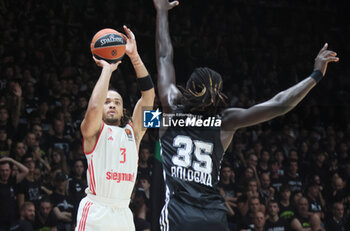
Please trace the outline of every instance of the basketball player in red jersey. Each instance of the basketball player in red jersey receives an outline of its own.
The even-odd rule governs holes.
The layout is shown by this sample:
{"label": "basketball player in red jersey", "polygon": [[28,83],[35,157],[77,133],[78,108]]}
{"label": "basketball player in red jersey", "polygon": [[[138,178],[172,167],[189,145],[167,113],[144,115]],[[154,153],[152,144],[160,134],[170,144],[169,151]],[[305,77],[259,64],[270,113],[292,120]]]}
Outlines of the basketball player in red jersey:
{"label": "basketball player in red jersey", "polygon": [[[246,109],[240,108],[229,108],[224,110],[219,117],[218,112],[218,104],[223,100],[222,93],[222,79],[220,74],[206,67],[195,69],[187,82],[185,90],[180,91],[176,86],[175,69],[173,63],[173,49],[169,33],[168,16],[168,11],[179,4],[178,0],[168,3],[168,0],[153,0],[157,12],[156,27],[156,50],[158,74],[158,83],[159,97],[163,108],[163,112],[174,115],[183,115],[178,119],[184,119],[184,115],[192,114],[188,121],[198,118],[199,123],[186,126],[165,126],[160,128],[160,141],[162,153],[163,170],[165,174],[166,192],[166,199],[160,219],[161,231],[186,231],[199,230],[203,231],[220,230],[228,230],[224,201],[220,194],[218,189],[220,165],[224,153],[230,144],[237,129],[258,124],[284,114],[293,109],[325,75],[328,62],[338,62],[335,52],[327,50],[327,44],[322,48],[316,57],[312,74],[300,82],[286,90],[279,93],[270,100]],[[208,127],[199,126],[205,120],[214,120],[217,125]]]}
{"label": "basketball player in red jersey", "polygon": [[84,119],[81,125],[81,130],[83,137],[83,147],[88,163],[88,187],[86,190],[87,196],[80,203],[77,218],[76,231],[89,230],[114,230],[135,230],[132,213],[129,208],[130,197],[134,186],[137,174],[138,150],[140,143],[145,131],[142,127],[143,107],[153,107],[155,94],[151,78],[138,53],[135,37],[129,28],[123,26],[127,36],[126,53],[131,61],[136,73],[139,86],[141,90],[141,96],[134,109],[133,114],[131,119],[127,118],[123,109],[123,100],[119,93],[113,90],[108,90],[111,76],[121,62],[110,64],[103,60],[94,59],[97,65],[102,67],[102,72],[93,90]]}

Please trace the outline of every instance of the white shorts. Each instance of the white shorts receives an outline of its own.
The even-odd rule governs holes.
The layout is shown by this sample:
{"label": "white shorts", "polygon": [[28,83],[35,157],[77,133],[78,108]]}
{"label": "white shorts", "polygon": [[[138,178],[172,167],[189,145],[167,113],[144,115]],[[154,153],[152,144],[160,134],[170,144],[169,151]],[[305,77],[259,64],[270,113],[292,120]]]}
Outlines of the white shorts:
{"label": "white shorts", "polygon": [[75,231],[126,231],[134,231],[135,229],[133,218],[133,214],[129,208],[129,204],[130,200],[117,202],[114,201],[112,202],[105,198],[98,197],[89,194],[81,200],[78,211],[77,216],[77,222],[76,226]]}

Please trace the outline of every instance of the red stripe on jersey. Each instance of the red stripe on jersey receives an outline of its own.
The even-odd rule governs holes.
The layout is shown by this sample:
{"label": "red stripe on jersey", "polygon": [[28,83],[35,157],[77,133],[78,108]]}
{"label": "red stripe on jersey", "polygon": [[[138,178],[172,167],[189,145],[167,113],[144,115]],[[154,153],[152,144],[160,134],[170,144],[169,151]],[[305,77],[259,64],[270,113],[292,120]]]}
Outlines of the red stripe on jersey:
{"label": "red stripe on jersey", "polygon": [[93,194],[96,195],[95,188],[96,190],[96,186],[94,174],[93,162],[92,158],[90,162],[91,166],[92,179],[93,183]]}
{"label": "red stripe on jersey", "polygon": [[88,169],[89,175],[89,188],[90,192],[94,193],[93,192],[94,190],[93,189],[93,184],[91,174],[91,169],[89,165]]}

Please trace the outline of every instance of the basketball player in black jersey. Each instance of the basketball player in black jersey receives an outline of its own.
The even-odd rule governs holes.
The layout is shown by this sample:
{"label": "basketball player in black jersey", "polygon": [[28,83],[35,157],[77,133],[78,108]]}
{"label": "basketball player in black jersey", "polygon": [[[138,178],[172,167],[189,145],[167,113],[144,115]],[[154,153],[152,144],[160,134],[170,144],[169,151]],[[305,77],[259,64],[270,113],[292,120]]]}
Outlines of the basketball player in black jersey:
{"label": "basketball player in black jersey", "polygon": [[[271,99],[247,109],[237,108],[229,108],[224,110],[219,119],[218,112],[218,105],[223,99],[222,92],[222,78],[218,73],[208,68],[198,68],[194,70],[187,83],[186,88],[181,91],[177,88],[173,60],[173,49],[169,33],[168,18],[168,11],[179,4],[178,0],[168,3],[168,0],[153,0],[157,12],[156,29],[156,50],[158,74],[158,84],[159,96],[163,110],[163,119],[166,114],[175,114],[168,120],[177,121],[179,125],[182,118],[182,124],[189,118],[191,122],[193,117],[184,118],[182,114],[189,114],[196,115],[195,120],[201,116],[203,124],[206,119],[210,119],[209,123],[211,127],[199,127],[200,123],[190,123],[190,126],[174,126],[174,123],[165,127],[164,123],[160,131],[161,150],[166,187],[166,201],[160,219],[161,230],[202,231],[227,230],[226,211],[223,200],[217,188],[220,165],[224,153],[231,142],[234,134],[237,129],[258,124],[284,114],[294,108],[307,94],[325,74],[328,62],[338,62],[335,52],[327,50],[327,44],[321,49],[315,60],[314,71],[311,75],[302,81],[286,90],[279,93]],[[220,119],[221,125],[215,123]]]}

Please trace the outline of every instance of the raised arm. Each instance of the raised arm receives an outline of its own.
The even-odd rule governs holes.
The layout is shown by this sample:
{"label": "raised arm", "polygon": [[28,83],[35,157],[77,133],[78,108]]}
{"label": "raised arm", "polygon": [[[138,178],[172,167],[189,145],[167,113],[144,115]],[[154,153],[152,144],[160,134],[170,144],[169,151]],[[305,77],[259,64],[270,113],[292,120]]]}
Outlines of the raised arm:
{"label": "raised arm", "polygon": [[173,63],[173,49],[169,32],[168,11],[179,4],[178,0],[170,3],[166,0],[153,0],[155,8],[157,12],[156,25],[156,57],[157,61],[158,81],[158,92],[161,103],[163,107],[163,111],[169,112],[170,108],[174,105],[174,101],[181,96],[181,92],[177,88],[176,86],[175,71]]}
{"label": "raised arm", "polygon": [[148,109],[152,109],[154,103],[155,93],[151,77],[150,77],[148,72],[138,53],[137,48],[135,37],[131,30],[125,26],[124,27],[127,36],[126,41],[127,41],[126,52],[131,61],[136,73],[138,84],[141,90],[141,97],[136,104],[133,112],[132,119],[137,139],[136,140],[138,146],[146,130],[142,129],[143,125],[143,109],[148,106]]}
{"label": "raised arm", "polygon": [[98,66],[103,67],[99,78],[95,86],[91,95],[86,113],[81,125],[81,131],[84,138],[84,148],[85,152],[90,152],[93,148],[97,140],[97,137],[102,127],[103,122],[102,121],[104,104],[106,100],[110,79],[113,71],[115,71],[121,62],[113,63],[115,64],[110,64],[103,60],[97,60],[94,56],[93,58]]}
{"label": "raised arm", "polygon": [[256,105],[247,109],[230,108],[224,111],[222,118],[222,142],[226,149],[232,138],[234,131],[240,128],[255,125],[269,120],[286,113],[293,109],[308,93],[325,74],[328,62],[336,62],[339,60],[335,52],[327,50],[328,45],[327,42],[320,51],[315,59],[314,72],[307,78],[286,90],[279,93],[271,99],[265,102]]}

